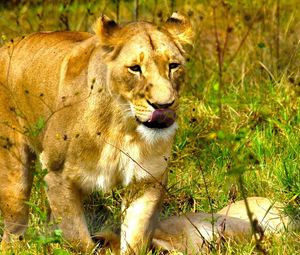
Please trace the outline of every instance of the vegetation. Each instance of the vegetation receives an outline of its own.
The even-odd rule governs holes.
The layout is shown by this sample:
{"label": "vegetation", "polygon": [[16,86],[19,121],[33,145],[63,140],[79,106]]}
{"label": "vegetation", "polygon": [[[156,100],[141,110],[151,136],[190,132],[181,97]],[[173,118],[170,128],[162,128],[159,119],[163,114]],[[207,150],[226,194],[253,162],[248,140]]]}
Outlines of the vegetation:
{"label": "vegetation", "polygon": [[[298,0],[270,0],[258,1],[206,0],[140,1],[127,0],[101,1],[67,0],[63,1],[11,0],[0,4],[0,28],[1,44],[12,38],[40,30],[82,30],[89,31],[93,21],[102,12],[120,22],[136,19],[143,19],[161,23],[174,9],[189,15],[195,28],[195,43],[188,60],[186,84],[182,92],[179,119],[179,128],[174,146],[169,178],[169,191],[165,199],[162,217],[189,211],[216,211],[228,204],[229,198],[228,193],[232,187],[237,187],[237,200],[247,196],[265,196],[285,204],[286,212],[295,218],[299,218],[300,196],[300,98],[300,12]],[[49,233],[47,225],[47,206],[43,189],[44,185],[42,179],[44,172],[37,163],[34,189],[29,204],[31,208],[31,222],[24,241],[17,243],[11,254],[74,254],[63,241],[60,231]],[[258,250],[254,242],[244,245],[229,243],[221,250],[213,250],[212,254],[254,254],[258,253],[279,254],[300,254],[300,232],[287,231],[281,235],[265,239]],[[103,212],[100,221],[110,228],[116,228],[119,215],[120,192],[115,190],[109,194],[96,194],[96,200],[88,210],[96,213]],[[105,206],[100,201],[105,200]]]}

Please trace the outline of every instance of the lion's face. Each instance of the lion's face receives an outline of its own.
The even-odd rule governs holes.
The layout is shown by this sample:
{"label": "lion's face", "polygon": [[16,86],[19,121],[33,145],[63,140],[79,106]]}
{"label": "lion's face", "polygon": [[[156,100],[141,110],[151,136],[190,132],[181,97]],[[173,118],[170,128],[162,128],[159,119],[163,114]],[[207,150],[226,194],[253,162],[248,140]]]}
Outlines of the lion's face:
{"label": "lion's face", "polygon": [[110,91],[120,99],[119,101],[123,109],[136,119],[138,124],[148,128],[161,129],[166,129],[174,125],[176,114],[175,112],[178,104],[178,94],[184,78],[184,70],[185,60],[182,47],[165,28],[159,29],[152,24],[144,22],[140,23],[131,23],[122,28],[115,29],[110,36],[115,39],[116,45],[111,44],[110,47],[105,46],[108,50],[107,56],[108,70],[108,84]]}
{"label": "lion's face", "polygon": [[163,33],[146,24],[147,30],[141,32],[129,39],[127,43],[121,50],[119,55],[114,62],[110,78],[115,87],[112,90],[117,92],[127,101],[133,115],[137,121],[150,128],[166,128],[172,125],[175,120],[175,111],[178,100],[178,91],[183,79],[184,73],[184,59],[179,50],[170,37]]}

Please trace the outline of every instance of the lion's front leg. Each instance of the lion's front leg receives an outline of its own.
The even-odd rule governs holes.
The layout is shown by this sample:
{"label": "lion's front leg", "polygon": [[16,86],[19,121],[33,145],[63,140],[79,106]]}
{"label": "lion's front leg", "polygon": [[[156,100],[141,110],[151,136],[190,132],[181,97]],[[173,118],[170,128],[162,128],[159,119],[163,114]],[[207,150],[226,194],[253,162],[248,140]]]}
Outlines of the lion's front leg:
{"label": "lion's front leg", "polygon": [[[151,184],[141,185],[137,184],[131,185],[136,187],[130,187],[130,193],[126,200],[123,204],[123,211],[124,215],[123,222],[121,228],[121,254],[140,254],[146,251],[151,241],[154,229],[156,225],[163,195],[163,186],[157,184]],[[141,187],[139,186],[143,186],[143,191],[139,190]]]}
{"label": "lion's front leg", "polygon": [[45,180],[47,184],[47,194],[51,208],[51,212],[63,232],[63,237],[72,244],[74,248],[85,252],[93,250],[94,244],[89,233],[86,223],[83,210],[82,201],[82,195],[80,191],[63,173],[50,172],[46,175]]}

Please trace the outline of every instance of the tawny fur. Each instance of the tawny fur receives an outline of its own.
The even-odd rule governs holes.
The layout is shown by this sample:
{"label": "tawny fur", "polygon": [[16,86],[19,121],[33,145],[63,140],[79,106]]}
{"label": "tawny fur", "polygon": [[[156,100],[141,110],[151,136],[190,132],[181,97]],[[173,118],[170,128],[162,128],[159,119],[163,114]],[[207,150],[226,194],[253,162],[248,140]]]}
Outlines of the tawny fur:
{"label": "tawny fur", "polygon": [[[160,251],[163,251],[188,254],[202,254],[209,251],[209,244],[213,241],[220,241],[221,238],[228,241],[233,240],[237,242],[245,242],[250,240],[253,232],[244,200],[240,200],[226,207],[214,214],[200,212],[198,213],[190,213],[180,216],[172,216],[164,220],[160,221],[155,229],[152,243],[152,247]],[[249,197],[247,200],[255,227],[258,231],[257,235],[268,235],[282,232],[285,229],[294,227],[291,221],[283,212],[283,205],[277,202],[275,203],[266,198],[260,197]],[[118,237],[116,234],[106,232],[97,234],[95,239],[106,240],[104,247],[111,250],[116,253],[119,253]]]}
{"label": "tawny fur", "polygon": [[[213,240],[217,241],[221,239],[239,241],[237,242],[250,241],[253,232],[244,199],[227,206],[213,215],[209,213],[188,213],[182,216],[174,216],[160,222],[154,233],[153,246],[162,250],[184,252],[188,254],[198,254],[209,250],[209,245]],[[252,221],[256,230],[255,234],[262,235],[268,235],[272,233],[278,233],[290,226],[290,221],[288,217],[283,214],[283,205],[279,203],[274,203],[267,198],[259,197],[249,197],[247,200],[252,216]]]}
{"label": "tawny fur", "polygon": [[[175,131],[176,123],[164,130],[155,130],[144,127],[141,123],[149,120],[154,110],[153,105],[171,105],[169,109],[176,110],[178,103],[178,93],[183,82],[185,61],[183,46],[190,41],[191,31],[189,23],[177,14],[161,28],[146,22],[136,22],[120,27],[106,17],[99,18],[94,27],[96,35],[80,32],[46,32],[33,34],[10,43],[0,49],[0,181],[0,208],[4,218],[5,227],[2,245],[7,244],[14,235],[18,236],[24,233],[28,219],[28,208],[24,202],[29,199],[32,181],[31,165],[35,155],[39,155],[43,166],[49,171],[45,178],[47,185],[47,195],[50,203],[52,214],[63,232],[65,238],[81,251],[89,251],[94,247],[84,219],[82,201],[84,194],[99,189],[106,191],[117,185],[122,185],[130,187],[123,203],[124,212],[121,237],[121,253],[138,253],[141,247],[146,247],[152,237],[166,182],[166,169]],[[142,72],[133,72],[129,67],[140,64]],[[169,63],[179,63],[178,68],[170,70]]]}

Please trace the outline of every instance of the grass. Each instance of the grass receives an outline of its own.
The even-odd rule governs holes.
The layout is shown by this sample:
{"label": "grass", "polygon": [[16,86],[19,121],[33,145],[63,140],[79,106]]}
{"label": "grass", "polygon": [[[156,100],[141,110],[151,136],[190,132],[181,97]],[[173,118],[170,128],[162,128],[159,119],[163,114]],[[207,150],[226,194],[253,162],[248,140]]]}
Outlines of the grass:
{"label": "grass", "polygon": [[[300,56],[299,39],[300,11],[297,7],[297,0],[265,1],[194,1],[178,1],[165,1],[156,5],[154,1],[141,1],[139,11],[140,19],[154,20],[158,23],[171,12],[172,7],[189,14],[195,28],[195,45],[191,52],[189,60],[186,85],[182,92],[179,123],[179,128],[174,146],[169,178],[169,193],[165,200],[162,217],[189,211],[216,211],[228,204],[230,187],[235,184],[238,188],[237,198],[242,199],[240,176],[247,196],[264,196],[284,203],[287,213],[299,218],[300,194],[300,109],[299,105],[300,81]],[[118,15],[116,4],[105,1],[74,1],[62,3],[53,3],[49,1],[22,1],[21,5],[0,6],[0,30],[2,41],[38,30],[56,30],[60,29],[89,30],[90,25],[99,12],[103,12],[122,21],[133,19],[135,14],[131,10],[134,1],[121,1]],[[25,242],[19,243],[11,254],[73,254],[65,243],[61,242],[61,233],[47,233],[47,208],[42,179],[43,173],[41,169],[37,172],[33,194],[30,202],[31,208],[31,219]],[[300,237],[299,232],[288,231],[279,236],[273,236],[263,241],[263,248],[270,254],[300,254]],[[120,196],[117,190],[109,194],[97,194],[99,200],[106,200],[106,207],[92,209],[105,211],[105,216],[100,222],[116,229],[114,222],[118,221]],[[221,251],[214,251],[213,254],[259,254],[254,242],[247,244],[228,243]]]}

